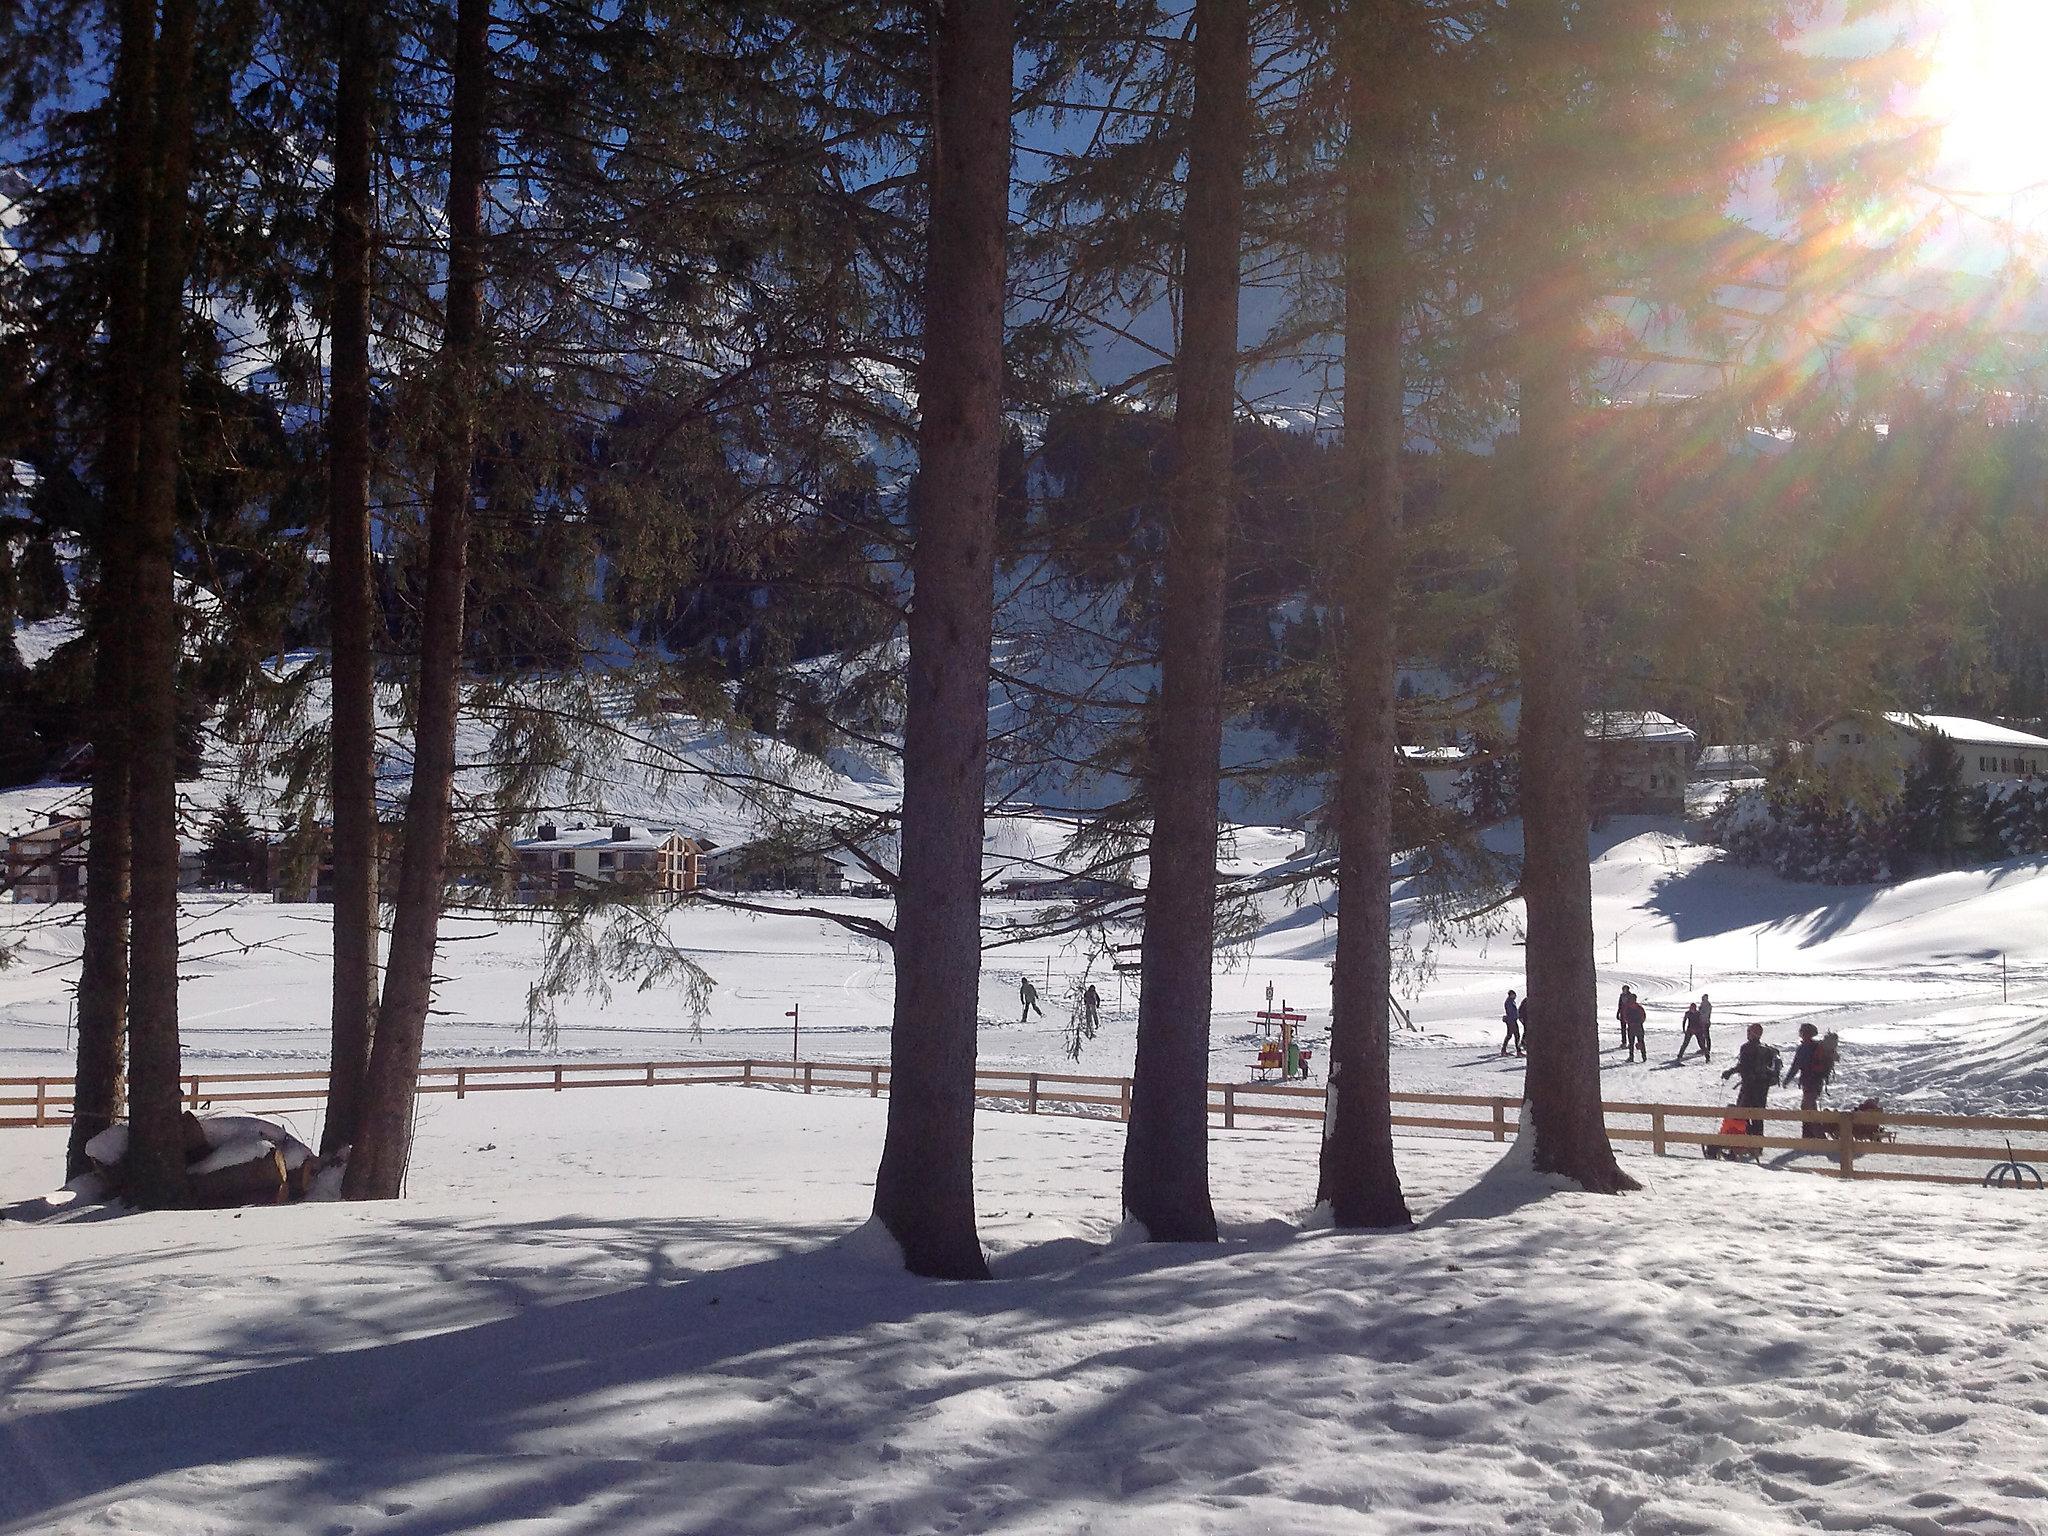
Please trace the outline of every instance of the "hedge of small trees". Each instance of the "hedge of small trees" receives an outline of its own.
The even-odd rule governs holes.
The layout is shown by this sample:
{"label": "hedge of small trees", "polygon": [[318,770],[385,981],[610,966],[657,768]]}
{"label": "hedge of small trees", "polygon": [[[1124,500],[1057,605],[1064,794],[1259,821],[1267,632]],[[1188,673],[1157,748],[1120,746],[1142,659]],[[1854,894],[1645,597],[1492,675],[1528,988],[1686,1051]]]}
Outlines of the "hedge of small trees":
{"label": "hedge of small trees", "polygon": [[1794,765],[1774,774],[1763,786],[1733,793],[1707,818],[1706,837],[1736,863],[1769,869],[1787,879],[1830,884],[1879,883],[1934,869],[1992,860],[2048,855],[2048,782],[2029,780],[1966,786],[1960,757],[1947,737],[1929,736],[1895,792],[1840,776],[1811,774]]}

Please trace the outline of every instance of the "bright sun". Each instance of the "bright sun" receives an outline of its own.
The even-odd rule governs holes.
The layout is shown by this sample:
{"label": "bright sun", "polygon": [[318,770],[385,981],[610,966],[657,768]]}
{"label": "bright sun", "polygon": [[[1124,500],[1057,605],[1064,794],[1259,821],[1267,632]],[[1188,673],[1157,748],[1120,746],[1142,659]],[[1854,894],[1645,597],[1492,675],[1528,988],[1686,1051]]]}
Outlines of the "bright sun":
{"label": "bright sun", "polygon": [[1953,190],[2007,196],[2048,182],[2048,81],[2043,78],[2043,62],[2048,59],[2048,0],[1942,0],[1932,10],[1937,17],[1931,72],[1921,96],[1921,109],[1944,127],[1938,176]]}

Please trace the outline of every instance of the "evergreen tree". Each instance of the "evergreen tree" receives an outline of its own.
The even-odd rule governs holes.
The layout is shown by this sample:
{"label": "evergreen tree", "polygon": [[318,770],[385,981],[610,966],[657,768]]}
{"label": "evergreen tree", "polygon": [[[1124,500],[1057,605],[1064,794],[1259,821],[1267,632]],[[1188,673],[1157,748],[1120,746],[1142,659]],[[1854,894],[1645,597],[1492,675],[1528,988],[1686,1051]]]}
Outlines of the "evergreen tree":
{"label": "evergreen tree", "polygon": [[1190,121],[1186,200],[1181,222],[1181,333],[1175,359],[1175,407],[1165,555],[1158,706],[1149,725],[1151,754],[1146,788],[1154,819],[1142,949],[1142,986],[1123,1180],[1123,1206],[1154,1241],[1215,1241],[1216,1229],[1207,1176],[1208,1064],[1214,958],[1219,770],[1223,707],[1224,566],[1231,508],[1244,181],[1251,132],[1249,7],[1245,0],[1196,0],[1193,19],[1194,104]]}
{"label": "evergreen tree", "polygon": [[201,855],[203,876],[209,885],[249,890],[259,888],[267,860],[265,841],[238,796],[225,796],[207,825]]}
{"label": "evergreen tree", "polygon": [[1014,21],[1010,0],[942,0],[929,43],[932,65],[929,232],[925,284],[907,713],[889,1121],[876,1186],[875,1215],[902,1246],[910,1271],[949,1279],[985,1278],[987,1272],[976,1231],[972,1168],[983,813],[987,778],[987,685],[991,638],[997,491],[1002,425],[1003,321]]}

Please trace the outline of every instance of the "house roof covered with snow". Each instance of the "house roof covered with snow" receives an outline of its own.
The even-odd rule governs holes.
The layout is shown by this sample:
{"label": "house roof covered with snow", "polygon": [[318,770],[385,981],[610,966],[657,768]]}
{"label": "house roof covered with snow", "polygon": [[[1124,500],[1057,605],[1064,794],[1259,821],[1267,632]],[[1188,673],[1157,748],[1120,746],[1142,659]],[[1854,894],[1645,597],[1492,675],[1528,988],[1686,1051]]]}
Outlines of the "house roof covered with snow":
{"label": "house roof covered with snow", "polygon": [[1885,714],[1886,722],[1915,732],[1936,731],[1956,742],[1983,746],[2039,748],[2048,749],[2048,739],[1993,723],[1964,717],[1892,711]]}
{"label": "house roof covered with snow", "polygon": [[1587,713],[1585,734],[1589,740],[1612,741],[1690,743],[1696,740],[1695,732],[1667,715],[1653,711],[1602,711]]}
{"label": "house roof covered with snow", "polygon": [[591,848],[600,848],[639,851],[659,850],[676,837],[688,838],[688,834],[672,827],[620,826],[543,828],[542,834],[515,840],[513,846],[516,850],[536,849],[573,850]]}

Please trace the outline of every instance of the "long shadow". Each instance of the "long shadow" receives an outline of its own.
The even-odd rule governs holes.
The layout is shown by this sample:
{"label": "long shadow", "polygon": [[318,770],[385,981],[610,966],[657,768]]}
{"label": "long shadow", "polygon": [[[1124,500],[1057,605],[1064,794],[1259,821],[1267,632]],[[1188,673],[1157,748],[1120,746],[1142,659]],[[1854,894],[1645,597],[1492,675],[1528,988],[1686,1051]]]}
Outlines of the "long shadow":
{"label": "long shadow", "polygon": [[[533,1514],[533,1501],[574,1503],[631,1489],[649,1462],[789,1467],[818,1451],[819,1421],[778,1396],[777,1384],[808,1375],[807,1363],[833,1356],[857,1380],[864,1350],[916,1337],[920,1316],[983,1325],[1023,1308],[1033,1328],[1056,1329],[1168,1307],[1177,1272],[1208,1265],[1207,1285],[1230,1287],[1230,1254],[1297,1239],[1291,1228],[1217,1246],[1055,1244],[1046,1255],[1011,1256],[998,1281],[971,1286],[925,1282],[829,1242],[667,1283],[653,1282],[553,1305],[513,1292],[510,1316],[423,1336],[376,1337],[377,1321],[361,1318],[362,1347],[320,1352],[317,1344],[238,1337],[229,1356],[241,1367],[221,1377],[93,1384],[111,1396],[0,1419],[0,1522],[11,1532],[130,1484],[259,1455],[298,1462],[297,1497],[319,1488],[342,1500],[386,1496],[425,1460],[512,1469],[536,1453],[550,1459],[543,1488],[515,1473],[453,1479],[459,1497],[384,1499],[385,1530],[425,1536]],[[379,1235],[374,1268],[456,1277],[502,1252],[516,1225],[477,1231],[422,1222]],[[676,1403],[706,1398],[690,1432],[650,1452],[640,1444],[585,1462],[554,1450],[558,1437],[602,1441],[624,1404]],[[724,1223],[664,1222],[630,1228],[651,1254],[677,1241],[764,1233]],[[9,1359],[17,1388],[34,1378],[36,1359],[90,1347],[68,1320],[53,1320],[42,1350]],[[855,1438],[871,1448],[892,1428],[876,1407]],[[182,1374],[206,1370],[207,1352],[164,1363]],[[90,1289],[90,1277],[72,1269],[65,1282]],[[721,1528],[707,1510],[690,1529]],[[409,1314],[407,1327],[431,1326],[431,1319]],[[87,1307],[76,1320],[106,1323]],[[1063,1283],[1085,1268],[1088,1284]],[[575,1487],[560,1479],[573,1462]]]}
{"label": "long shadow", "polygon": [[1675,941],[1684,942],[1757,927],[1798,932],[1800,948],[1809,948],[1839,934],[1872,904],[1886,886],[1821,887],[1795,884],[1758,870],[1740,868],[1721,860],[1715,860],[1660,878],[1646,897],[1645,907],[1671,924]]}

